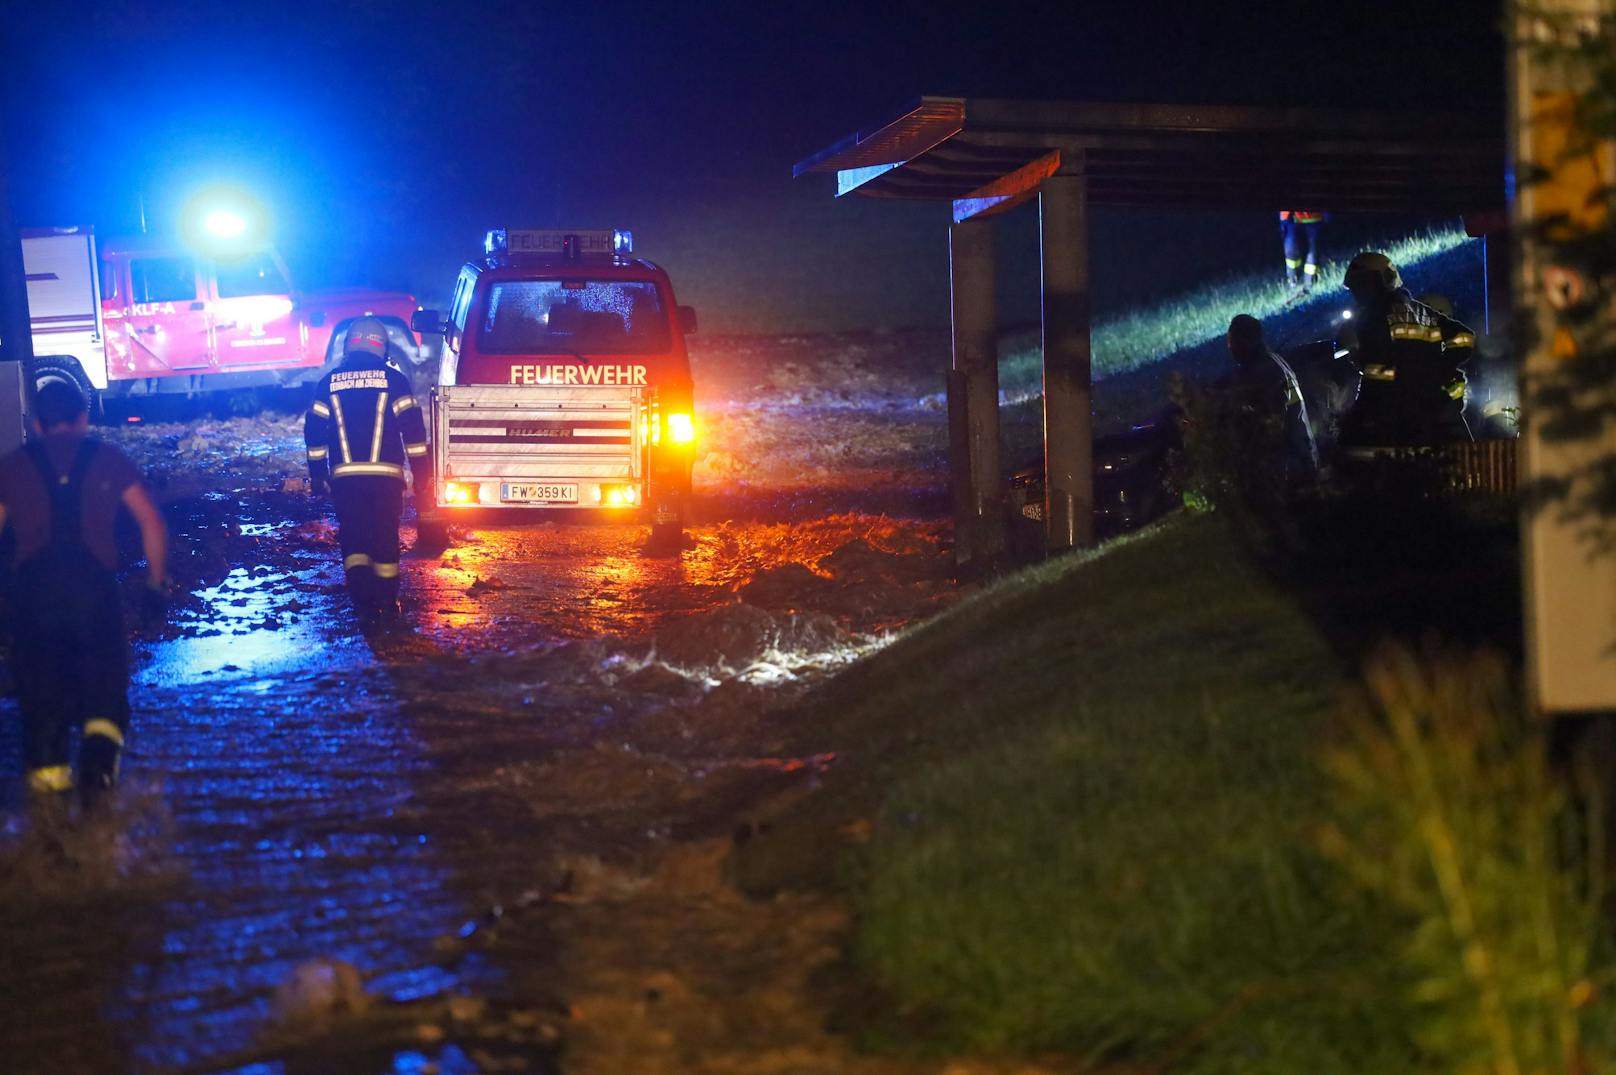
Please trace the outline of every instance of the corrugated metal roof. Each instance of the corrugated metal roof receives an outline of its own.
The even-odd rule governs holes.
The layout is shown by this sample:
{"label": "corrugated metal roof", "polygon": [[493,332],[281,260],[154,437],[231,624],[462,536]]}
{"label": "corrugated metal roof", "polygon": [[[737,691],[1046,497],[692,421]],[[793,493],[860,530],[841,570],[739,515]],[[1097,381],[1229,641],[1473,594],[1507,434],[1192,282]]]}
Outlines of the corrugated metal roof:
{"label": "corrugated metal roof", "polygon": [[1334,210],[1464,212],[1503,206],[1506,157],[1502,132],[1479,129],[1473,119],[1418,112],[1329,111],[1225,106],[1140,105],[925,97],[891,121],[851,136],[795,165],[794,175],[834,171],[841,195],[1014,204],[1017,172],[1030,184],[1049,171],[1050,154],[1060,172],[1085,174],[1091,203],[1116,206],[1269,209],[1315,206]]}

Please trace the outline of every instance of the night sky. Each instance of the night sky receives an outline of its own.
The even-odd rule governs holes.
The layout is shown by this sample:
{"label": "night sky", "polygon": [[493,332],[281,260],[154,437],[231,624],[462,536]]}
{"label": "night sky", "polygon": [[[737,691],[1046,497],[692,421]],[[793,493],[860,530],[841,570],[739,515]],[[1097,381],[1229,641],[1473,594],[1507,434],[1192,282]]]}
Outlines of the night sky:
{"label": "night sky", "polygon": [[[664,263],[712,331],[884,328],[946,321],[945,206],[833,200],[828,176],[792,181],[791,164],[851,132],[885,119],[922,93],[1028,98],[1329,105],[1502,114],[1503,54],[1496,4],[1352,0],[1261,5],[1220,3],[910,4],[468,2],[454,5],[372,0],[335,4],[5,2],[0,76],[12,197],[19,224],[93,223],[103,235],[135,231],[142,201],[153,230],[171,228],[187,195],[206,182],[231,182],[256,190],[274,215],[278,244],[304,287],[368,283],[405,288],[438,301],[488,225],[631,226],[643,253]],[[1101,309],[1275,259],[1273,226],[1265,214],[1169,215],[1103,214],[1093,247]],[[1029,218],[1006,220],[1007,319],[1030,315]]]}

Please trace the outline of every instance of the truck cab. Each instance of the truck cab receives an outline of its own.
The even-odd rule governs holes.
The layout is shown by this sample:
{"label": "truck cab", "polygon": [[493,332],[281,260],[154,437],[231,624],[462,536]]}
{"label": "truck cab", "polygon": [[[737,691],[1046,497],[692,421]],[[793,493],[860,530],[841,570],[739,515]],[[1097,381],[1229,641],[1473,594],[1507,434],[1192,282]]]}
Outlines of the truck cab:
{"label": "truck cab", "polygon": [[407,324],[417,305],[408,294],[362,289],[297,292],[283,262],[272,246],[239,257],[215,260],[154,237],[106,240],[100,247],[99,283],[106,334],[106,382],[94,386],[115,395],[178,392],[192,393],[272,386],[288,387],[316,382],[335,358],[332,346],[353,319],[366,315],[381,317],[399,356],[417,365],[422,359]]}
{"label": "truck cab", "polygon": [[655,536],[671,537],[683,528],[695,442],[692,382],[684,335],[695,330],[695,311],[677,304],[669,277],[658,265],[632,256],[632,235],[622,231],[500,229],[487,233],[484,257],[462,266],[448,311],[418,311],[411,327],[444,336],[438,387],[433,392],[431,412],[436,504],[447,511],[469,508],[561,513],[592,509],[632,515],[637,509],[649,515]]}

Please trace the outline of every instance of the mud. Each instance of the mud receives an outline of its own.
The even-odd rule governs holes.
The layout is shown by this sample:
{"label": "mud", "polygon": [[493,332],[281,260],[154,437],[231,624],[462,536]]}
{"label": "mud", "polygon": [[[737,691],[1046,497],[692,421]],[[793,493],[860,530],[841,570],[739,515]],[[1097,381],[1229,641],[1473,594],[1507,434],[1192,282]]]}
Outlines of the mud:
{"label": "mud", "polygon": [[22,809],[15,706],[0,709],[0,771],[7,775],[0,846],[0,965],[19,969],[0,984],[0,1069],[8,1071],[248,1071],[882,1072],[943,1070],[936,1065],[861,1058],[825,1024],[845,913],[822,899],[748,903],[722,880],[732,835],[760,800],[810,786],[837,759],[781,755],[790,700],[954,599],[943,518],[942,415],[917,402],[938,389],[944,356],[933,337],[709,342],[695,355],[701,427],[697,515],[686,547],[669,556],[647,548],[647,528],[622,522],[462,521],[446,550],[414,549],[414,526],[405,526],[404,625],[366,637],[356,629],[345,599],[328,507],[295,491],[302,453],[295,415],[129,425],[109,432],[147,467],[175,529],[174,573],[185,591],[166,625],[139,635],[126,780],[113,815],[93,820],[29,818]]}

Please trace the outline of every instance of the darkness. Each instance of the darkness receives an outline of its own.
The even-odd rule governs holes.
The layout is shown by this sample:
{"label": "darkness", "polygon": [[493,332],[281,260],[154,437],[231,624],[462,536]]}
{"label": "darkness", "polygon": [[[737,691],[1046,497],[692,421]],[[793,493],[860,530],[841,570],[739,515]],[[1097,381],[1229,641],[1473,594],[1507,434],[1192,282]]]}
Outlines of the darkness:
{"label": "darkness", "polygon": [[[93,223],[102,235],[136,231],[142,202],[153,230],[171,229],[189,192],[211,181],[250,187],[269,205],[281,247],[303,287],[369,283],[409,289],[427,301],[440,300],[485,228],[497,224],[633,227],[643,253],[664,263],[713,331],[785,331],[890,327],[946,320],[945,207],[834,200],[828,176],[792,181],[791,164],[857,129],[878,123],[921,93],[1006,97],[1355,106],[1502,115],[1503,51],[1496,3],[1294,2],[1280,7],[1163,2],[969,5],[752,3],[418,3],[359,0],[321,6],[126,1],[122,3],[5,2],[1,82],[13,204],[21,225]],[[1177,216],[1110,214],[1096,222],[1101,306],[1265,263],[1274,256],[1272,224],[1262,214]],[[1025,252],[1030,226],[1009,224],[1009,250]],[[1031,300],[1007,297],[1011,320]]]}

